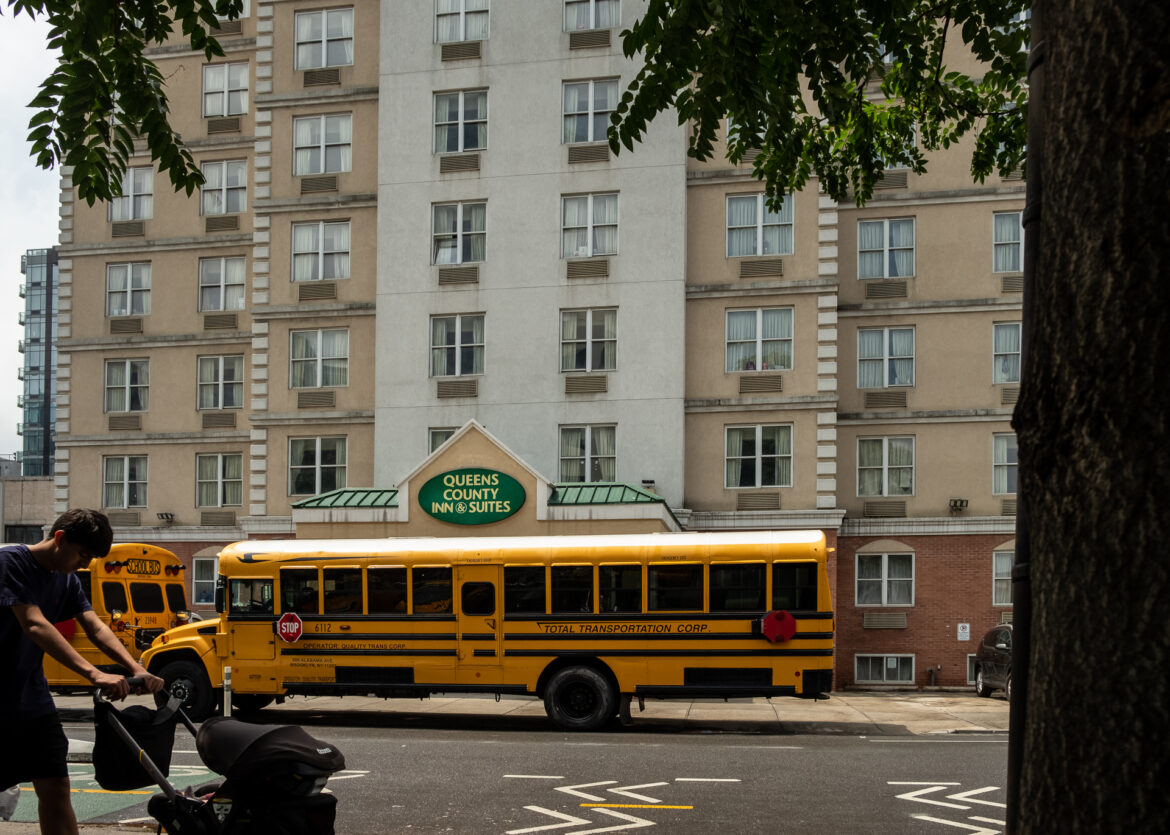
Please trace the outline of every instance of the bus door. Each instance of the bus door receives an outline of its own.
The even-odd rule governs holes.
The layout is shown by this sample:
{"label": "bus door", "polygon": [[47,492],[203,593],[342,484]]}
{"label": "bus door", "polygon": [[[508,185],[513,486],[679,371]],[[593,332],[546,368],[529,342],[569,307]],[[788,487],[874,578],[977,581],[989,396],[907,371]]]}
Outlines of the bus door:
{"label": "bus door", "polygon": [[239,661],[273,661],[275,656],[274,607],[273,579],[269,577],[232,577],[227,580],[227,614],[230,648],[230,653],[223,663],[235,667]]}
{"label": "bus door", "polygon": [[498,681],[503,655],[502,579],[501,565],[464,565],[456,567],[457,581],[456,605],[458,632],[458,661],[457,680],[461,683],[492,683]]}

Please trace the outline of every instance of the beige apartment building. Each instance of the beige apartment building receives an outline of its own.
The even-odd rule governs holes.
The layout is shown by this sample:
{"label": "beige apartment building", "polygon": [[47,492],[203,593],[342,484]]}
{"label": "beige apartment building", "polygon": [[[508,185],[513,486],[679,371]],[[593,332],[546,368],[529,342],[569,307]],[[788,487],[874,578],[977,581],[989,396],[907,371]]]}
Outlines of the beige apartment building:
{"label": "beige apartment building", "polygon": [[[103,506],[122,540],[158,542],[185,559],[193,600],[208,601],[222,544],[259,537],[823,528],[836,548],[832,576],[837,634],[836,686],[965,686],[978,636],[1010,615],[1010,571],[1014,548],[1015,440],[1009,421],[1019,382],[1023,183],[1017,179],[971,180],[968,146],[933,155],[926,175],[891,169],[865,208],[830,201],[812,184],[770,213],[748,163],[688,159],[686,128],[663,115],[634,153],[610,154],[603,138],[609,112],[638,67],[622,55],[619,34],[646,9],[640,0],[403,0],[324,5],[310,0],[249,0],[242,20],[223,24],[224,56],[209,62],[178,39],[152,53],[168,81],[172,119],[208,178],[201,195],[175,195],[144,154],[136,158],[118,201],[88,208],[62,179],[56,507]],[[441,523],[411,503],[420,475],[490,465],[522,481],[539,499],[524,516],[480,526]]]}

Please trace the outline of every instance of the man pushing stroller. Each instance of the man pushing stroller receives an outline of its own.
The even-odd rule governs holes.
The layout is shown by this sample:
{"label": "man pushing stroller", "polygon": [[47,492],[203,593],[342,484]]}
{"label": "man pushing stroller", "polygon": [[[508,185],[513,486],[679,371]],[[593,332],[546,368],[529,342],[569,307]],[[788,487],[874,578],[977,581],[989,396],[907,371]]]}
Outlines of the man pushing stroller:
{"label": "man pushing stroller", "polygon": [[124,699],[130,689],[123,676],[102,672],[76,652],[53,624],[76,618],[91,641],[109,657],[143,682],[143,689],[153,694],[163,689],[163,680],[146,672],[93,611],[75,574],[94,559],[108,555],[113,535],[106,515],[94,510],[73,509],[56,519],[48,538],[32,546],[18,545],[0,548],[0,736],[7,754],[0,760],[0,790],[31,779],[38,798],[38,817],[42,833],[78,833],[77,822],[71,806],[70,785],[66,763],[67,741],[43,672],[44,652],[99,687],[107,699]]}

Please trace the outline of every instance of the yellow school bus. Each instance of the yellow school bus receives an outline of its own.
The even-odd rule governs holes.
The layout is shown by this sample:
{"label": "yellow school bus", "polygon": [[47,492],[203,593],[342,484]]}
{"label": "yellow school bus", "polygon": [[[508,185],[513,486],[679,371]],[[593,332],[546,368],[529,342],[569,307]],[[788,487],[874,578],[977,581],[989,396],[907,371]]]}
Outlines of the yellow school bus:
{"label": "yellow school bus", "polygon": [[834,623],[826,567],[826,542],[822,531],[795,531],[540,537],[239,542],[220,552],[216,597],[218,618],[169,630],[143,655],[144,666],[162,677],[196,717],[207,716],[220,701],[224,667],[231,667],[232,706],[240,710],[256,709],[287,695],[368,695],[415,698],[439,692],[520,694],[543,698],[548,716],[562,729],[593,730],[628,710],[630,699],[763,696],[816,697],[831,690]]}
{"label": "yellow school bus", "polygon": [[[107,556],[93,559],[88,567],[76,573],[95,612],[114,632],[134,657],[138,657],[165,630],[188,621],[190,617],[183,580],[184,566],[172,552],[150,544],[120,543],[113,546]],[[74,619],[57,624],[57,628],[83,657],[101,669],[112,672],[120,669],[91,642]],[[44,674],[51,689],[61,692],[92,688],[91,683],[46,654],[44,661]]]}

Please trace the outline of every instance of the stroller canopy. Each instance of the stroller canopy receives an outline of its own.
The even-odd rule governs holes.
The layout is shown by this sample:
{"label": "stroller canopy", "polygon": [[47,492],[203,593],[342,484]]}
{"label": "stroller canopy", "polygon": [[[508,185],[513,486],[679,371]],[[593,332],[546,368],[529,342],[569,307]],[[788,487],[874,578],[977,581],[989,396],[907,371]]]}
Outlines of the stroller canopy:
{"label": "stroller canopy", "polygon": [[287,767],[291,763],[302,763],[331,773],[345,768],[344,755],[332,744],[315,739],[298,726],[266,726],[250,724],[226,717],[213,717],[203,723],[195,739],[199,756],[209,768],[229,779],[243,779]]}

